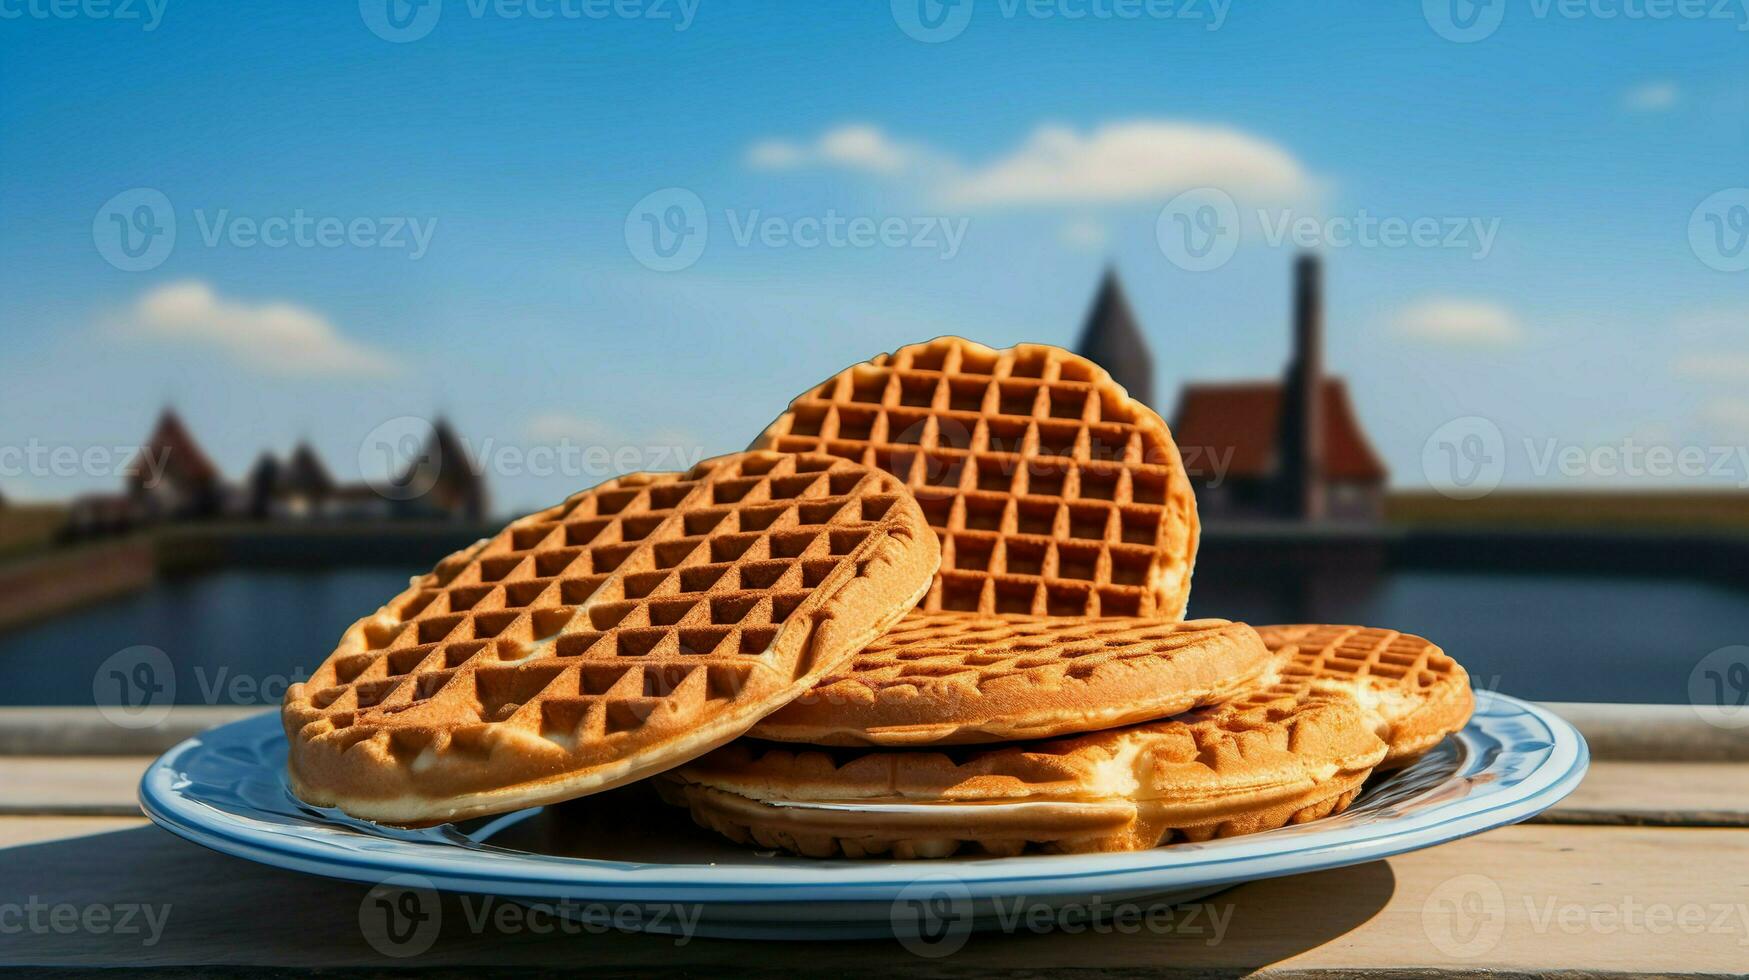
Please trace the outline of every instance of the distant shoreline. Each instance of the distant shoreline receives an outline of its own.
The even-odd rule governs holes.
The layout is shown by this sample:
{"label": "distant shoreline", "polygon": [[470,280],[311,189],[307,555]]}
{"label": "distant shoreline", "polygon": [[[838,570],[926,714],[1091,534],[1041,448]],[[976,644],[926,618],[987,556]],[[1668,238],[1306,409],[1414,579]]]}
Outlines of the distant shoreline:
{"label": "distant shoreline", "polygon": [[[1418,516],[1377,525],[1303,525],[1266,522],[1204,524],[1201,559],[1211,567],[1242,568],[1270,578],[1393,569],[1496,571],[1502,574],[1552,572],[1610,575],[1664,575],[1734,582],[1749,561],[1749,493],[1713,500],[1693,520],[1677,520],[1668,495],[1513,494],[1476,502],[1393,498],[1393,509]],[[149,589],[165,576],[241,567],[269,568],[404,567],[410,574],[433,565],[442,556],[498,531],[499,524],[482,522],[227,522],[166,525],[124,536],[35,550],[0,559],[0,630],[24,626],[85,605]],[[1636,520],[1603,520],[1632,511]]]}

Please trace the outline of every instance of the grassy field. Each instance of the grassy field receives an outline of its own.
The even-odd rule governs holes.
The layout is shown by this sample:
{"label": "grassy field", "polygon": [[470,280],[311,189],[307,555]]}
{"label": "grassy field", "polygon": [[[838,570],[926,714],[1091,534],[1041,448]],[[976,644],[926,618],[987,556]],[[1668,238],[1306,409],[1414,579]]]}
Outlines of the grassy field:
{"label": "grassy field", "polygon": [[56,504],[13,504],[0,506],[0,556],[10,557],[25,555],[48,548],[65,520],[66,507]]}
{"label": "grassy field", "polygon": [[1665,491],[1636,493],[1616,491],[1498,491],[1474,500],[1453,500],[1433,492],[1392,492],[1386,499],[1386,518],[1390,524],[1414,526],[1464,526],[1569,528],[1658,529],[1705,531],[1749,531],[1749,491]]}

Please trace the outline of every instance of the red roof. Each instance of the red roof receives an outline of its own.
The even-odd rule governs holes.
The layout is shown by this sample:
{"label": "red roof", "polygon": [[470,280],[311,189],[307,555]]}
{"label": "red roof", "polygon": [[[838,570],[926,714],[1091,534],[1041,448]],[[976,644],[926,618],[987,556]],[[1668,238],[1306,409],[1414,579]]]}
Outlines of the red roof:
{"label": "red roof", "polygon": [[[1228,476],[1265,478],[1272,475],[1279,443],[1282,385],[1272,382],[1185,385],[1172,425],[1174,439],[1183,451],[1197,450],[1200,455],[1233,453],[1223,472]],[[1327,377],[1322,385],[1324,428],[1324,469],[1326,478],[1348,481],[1383,482],[1388,473],[1358,423],[1343,380]]]}
{"label": "red roof", "polygon": [[141,468],[142,462],[149,461],[162,467],[166,479],[181,485],[217,483],[220,477],[217,468],[195,441],[179,417],[173,411],[167,410],[160,416],[156,427],[138,456],[130,463],[125,472],[132,479],[146,479],[153,473],[152,467]]}

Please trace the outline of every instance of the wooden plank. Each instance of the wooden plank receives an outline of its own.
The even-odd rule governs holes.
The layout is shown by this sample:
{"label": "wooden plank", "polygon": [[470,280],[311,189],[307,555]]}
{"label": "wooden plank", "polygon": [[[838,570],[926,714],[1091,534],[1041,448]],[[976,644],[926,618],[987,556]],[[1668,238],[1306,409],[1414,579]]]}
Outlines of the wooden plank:
{"label": "wooden plank", "polygon": [[1652,825],[1749,827],[1749,764],[1722,762],[1677,763],[1612,761],[1593,764],[1579,788],[1545,817],[1547,821]]}
{"label": "wooden plank", "polygon": [[0,817],[0,850],[48,842],[72,839],[116,831],[135,829],[151,825],[143,817],[36,817],[30,818]]}
{"label": "wooden plank", "polygon": [[[0,707],[0,758],[11,755],[64,756],[107,755],[154,755],[211,727],[259,714],[277,712],[276,706],[177,705],[163,720],[148,728],[117,727],[95,707]],[[1673,705],[1546,702],[1542,704],[1575,725],[1586,738],[1594,761],[1719,762],[1749,762],[1749,739],[1744,732],[1709,723],[1693,705]]]}
{"label": "wooden plank", "polygon": [[0,795],[0,815],[136,815],[140,813],[136,793],[141,775],[152,760],[138,756],[54,757],[16,756],[0,758],[0,785],[6,788]]}
{"label": "wooden plank", "polygon": [[0,707],[0,756],[67,756],[130,755],[153,756],[212,727],[276,709],[270,706],[232,706],[178,705],[171,708],[167,716],[146,728],[127,728],[116,725],[96,707],[57,706]]}
{"label": "wooden plank", "polygon": [[489,975],[532,969],[587,967],[593,975],[635,974],[662,967],[741,975],[779,975],[825,971],[872,976],[900,971],[969,977],[1004,971],[1195,975],[1265,969],[1282,976],[1332,976],[1384,969],[1438,975],[1483,971],[1601,975],[1645,971],[1727,975],[1749,965],[1749,830],[1528,825],[1512,827],[1382,862],[1234,888],[1135,933],[1053,930],[973,934],[962,948],[942,958],[921,958],[894,941],[763,943],[568,932],[501,903],[444,895],[430,947],[404,959],[385,956],[360,931],[365,887],[274,870],[202,850],[136,820],[3,818],[0,827],[0,896],[41,909],[65,908],[62,925],[99,908],[114,918],[133,908],[133,930],[42,925],[11,934],[0,946],[0,965],[16,967],[168,967],[191,972],[247,976],[289,966],[347,971],[418,970]]}
{"label": "wooden plank", "polygon": [[[1637,825],[1749,826],[1749,764],[1713,762],[1672,763],[1595,761],[1578,791],[1541,819],[1560,822]],[[146,757],[60,757],[0,756],[0,815],[137,815],[136,791],[140,775],[151,760]]]}

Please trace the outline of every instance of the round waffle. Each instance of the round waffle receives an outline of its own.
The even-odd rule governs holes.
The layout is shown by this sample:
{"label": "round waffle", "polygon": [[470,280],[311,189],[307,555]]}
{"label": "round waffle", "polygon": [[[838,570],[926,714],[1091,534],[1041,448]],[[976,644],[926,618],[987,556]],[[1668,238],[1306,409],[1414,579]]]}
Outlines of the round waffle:
{"label": "round waffle", "polygon": [[1180,619],[1186,608],[1198,536],[1195,500],[1183,463],[1165,423],[1091,361],[1055,347],[1025,344],[1001,352],[963,339],[945,336],[855,365],[800,396],[755,442],[756,448],[829,453],[892,472],[913,490],[943,545],[942,567],[922,609],[1064,616],[1133,616]]}
{"label": "round waffle", "polygon": [[1054,737],[1163,718],[1252,689],[1273,658],[1250,626],[1218,620],[1179,622],[1130,618],[1089,619],[941,612],[913,613],[803,695],[758,723],[750,733],[756,737],[821,745],[907,746],[991,742]]}
{"label": "round waffle", "polygon": [[667,774],[655,781],[665,800],[688,807],[697,823],[737,841],[816,857],[889,855],[902,858],[947,856],[963,849],[1008,856],[1029,849],[1063,852],[1140,850],[1168,843],[1241,835],[1326,816],[1346,807],[1386,750],[1349,699],[1286,698],[1239,711],[1213,707],[1172,719],[1046,742],[948,752],[799,749],[742,739]]}
{"label": "round waffle", "polygon": [[510,524],[497,536],[450,556],[375,613],[355,623],[308,682],[291,686],[283,703],[292,788],[305,800],[378,821],[416,826],[493,813],[594,793],[666,769],[728,741],[830,672],[901,617],[926,589],[938,563],[939,547],[911,496],[890,476],[834,457],[753,452],[707,460],[684,474],[637,474],[614,480]]}
{"label": "round waffle", "polygon": [[1258,692],[1238,702],[1240,706],[1263,703],[1286,697],[1343,696],[1354,700],[1364,712],[1370,726],[1390,747],[1381,769],[1401,766],[1421,755],[1466,724],[1475,705],[1467,671],[1428,639],[1387,629],[1328,625],[1280,625],[1259,627],[1258,632],[1268,649],[1285,654],[1276,676]]}

